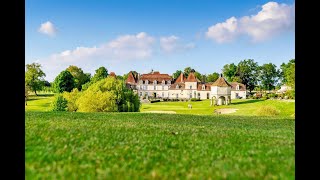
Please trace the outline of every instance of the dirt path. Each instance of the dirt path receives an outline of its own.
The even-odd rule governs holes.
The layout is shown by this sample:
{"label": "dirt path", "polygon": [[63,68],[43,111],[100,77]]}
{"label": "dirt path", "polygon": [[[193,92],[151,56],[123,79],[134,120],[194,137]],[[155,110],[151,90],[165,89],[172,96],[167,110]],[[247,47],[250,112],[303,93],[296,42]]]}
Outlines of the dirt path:
{"label": "dirt path", "polygon": [[226,108],[224,109],[217,109],[213,112],[215,113],[220,114],[228,114],[236,112],[238,109],[230,108]]}

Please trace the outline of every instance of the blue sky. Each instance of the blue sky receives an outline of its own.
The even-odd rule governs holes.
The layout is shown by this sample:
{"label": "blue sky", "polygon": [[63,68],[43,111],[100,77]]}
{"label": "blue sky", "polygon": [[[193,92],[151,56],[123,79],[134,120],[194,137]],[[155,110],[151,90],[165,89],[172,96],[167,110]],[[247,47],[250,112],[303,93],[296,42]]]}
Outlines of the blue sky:
{"label": "blue sky", "polygon": [[218,1],[212,0],[151,0],[103,1],[97,0],[48,0],[44,1],[36,0],[26,0],[25,53],[25,64],[36,62],[41,64],[46,75],[46,80],[51,81],[63,70],[70,65],[76,65],[85,71],[93,74],[98,67],[104,66],[109,70],[121,75],[133,69],[143,74],[153,69],[165,73],[171,74],[177,70],[190,66],[201,73],[221,72],[223,65],[232,62],[237,63],[241,60],[251,58],[260,64],[272,62],[278,66],[282,63],[295,57],[294,1],[289,0],[277,1],[256,1],[250,0],[238,1],[222,0]]}

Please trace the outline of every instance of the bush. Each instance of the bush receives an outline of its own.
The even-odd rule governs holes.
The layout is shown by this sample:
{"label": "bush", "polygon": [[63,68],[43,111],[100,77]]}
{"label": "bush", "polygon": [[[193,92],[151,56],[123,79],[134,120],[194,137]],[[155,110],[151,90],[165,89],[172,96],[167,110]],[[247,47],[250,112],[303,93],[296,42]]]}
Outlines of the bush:
{"label": "bush", "polygon": [[284,95],[285,96],[289,97],[287,98],[290,99],[295,99],[295,91],[293,90],[287,90]]}
{"label": "bush", "polygon": [[189,99],[192,101],[202,101],[198,98],[193,98]]}
{"label": "bush", "polygon": [[263,97],[259,99],[263,100],[267,100],[269,98],[265,97]]}
{"label": "bush", "polygon": [[70,92],[65,92],[63,93],[63,97],[67,100],[68,104],[67,102],[67,110],[73,112],[78,110],[78,105],[76,103],[77,100],[80,96],[81,95],[78,89],[76,88],[75,88]]}
{"label": "bush", "polygon": [[68,103],[66,99],[60,94],[57,94],[54,99],[52,103],[51,104],[51,110],[54,111],[66,111],[67,107],[67,103]]}
{"label": "bush", "polygon": [[257,112],[258,115],[265,116],[272,116],[279,115],[280,111],[275,108],[271,106],[263,106],[259,108],[258,108],[256,112]]}
{"label": "bush", "polygon": [[112,77],[108,77],[98,81],[90,85],[86,90],[81,93],[76,101],[76,105],[79,109],[76,111],[85,112],[138,112],[140,108],[141,104],[138,95],[130,89],[126,88],[123,81],[116,79]]}
{"label": "bush", "polygon": [[106,92],[99,91],[95,92],[96,91],[90,91],[89,89],[84,92],[83,93],[76,102],[76,104],[78,107],[78,112],[112,112],[117,111],[116,98],[116,96],[111,92],[106,91]]}

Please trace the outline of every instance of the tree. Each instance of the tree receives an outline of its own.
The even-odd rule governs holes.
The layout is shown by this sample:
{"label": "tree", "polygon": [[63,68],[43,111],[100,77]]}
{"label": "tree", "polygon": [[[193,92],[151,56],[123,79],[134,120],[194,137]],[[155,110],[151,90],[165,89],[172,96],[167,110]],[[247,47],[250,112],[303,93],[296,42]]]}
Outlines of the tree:
{"label": "tree", "polygon": [[92,74],[88,73],[85,74],[82,69],[76,66],[72,65],[70,65],[66,70],[70,72],[71,73],[75,80],[75,87],[79,90],[83,89],[82,88],[82,85],[90,81],[90,77],[91,75]]}
{"label": "tree", "polygon": [[295,59],[291,59],[287,64],[283,63],[282,63],[280,67],[281,71],[280,75],[282,83],[292,87],[294,90],[295,86]]}
{"label": "tree", "polygon": [[215,82],[219,77],[219,73],[215,72],[213,73],[208,75],[206,81],[207,82]]}
{"label": "tree", "polygon": [[227,81],[231,82],[236,75],[237,71],[237,66],[233,63],[229,64],[224,65],[222,70],[224,77],[228,78],[227,79]]}
{"label": "tree", "polygon": [[175,74],[174,72],[172,76],[174,79],[177,79],[180,75],[182,72],[181,70],[176,70]]}
{"label": "tree", "polygon": [[34,92],[38,97],[38,95],[36,91],[42,89],[44,85],[44,79],[42,79],[46,76],[45,74],[41,69],[41,65],[37,63],[33,63],[31,64],[27,64],[26,67],[27,69],[25,73],[25,82],[27,86],[28,86],[31,91],[35,91]]}
{"label": "tree", "polygon": [[56,77],[53,84],[54,84],[54,89],[57,93],[61,93],[65,91],[70,92],[74,87],[75,89],[75,79],[69,71],[65,70],[64,70]]}
{"label": "tree", "polygon": [[194,74],[197,79],[201,80],[202,78],[202,77],[201,73],[200,73],[196,71],[195,70]]}
{"label": "tree", "polygon": [[244,85],[246,85],[246,88],[249,89],[250,93],[255,87],[257,83],[258,79],[257,80],[258,74],[258,67],[259,67],[257,62],[253,62],[255,61],[252,59],[247,59],[249,60],[244,60],[239,62],[235,76],[239,76],[239,78]]}
{"label": "tree", "polygon": [[184,76],[187,77],[188,77],[188,76],[190,73],[192,69],[191,67],[186,67],[184,70]]}
{"label": "tree", "polygon": [[95,69],[95,73],[94,76],[93,76],[91,81],[96,82],[107,77],[108,75],[108,71],[105,67],[101,66],[103,67],[99,67],[96,71]]}
{"label": "tree", "polygon": [[271,63],[267,63],[269,64],[263,64],[263,65],[259,67],[259,80],[261,84],[263,89],[267,90],[271,90],[274,89],[279,77],[279,73],[280,74],[276,67],[277,66]]}

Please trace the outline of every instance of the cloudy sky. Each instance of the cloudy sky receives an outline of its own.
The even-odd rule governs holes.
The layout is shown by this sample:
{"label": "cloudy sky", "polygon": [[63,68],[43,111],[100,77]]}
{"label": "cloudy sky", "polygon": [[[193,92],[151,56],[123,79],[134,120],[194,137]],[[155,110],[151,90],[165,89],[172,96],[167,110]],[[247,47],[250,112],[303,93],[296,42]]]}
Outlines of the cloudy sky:
{"label": "cloudy sky", "polygon": [[121,75],[133,70],[143,73],[149,72],[151,69],[170,74],[178,69],[182,70],[189,65],[201,73],[221,72],[223,65],[227,63],[237,63],[241,60],[251,58],[261,64],[271,62],[279,66],[282,62],[286,62],[295,57],[295,6],[294,1],[288,0],[277,1],[251,0],[236,1],[232,0],[203,0],[199,1],[193,0],[126,0],[108,0],[104,1],[96,0],[48,0],[44,1],[34,0],[26,0],[25,64],[36,62],[41,64],[46,75],[46,80],[53,81],[56,76],[70,65],[75,65],[92,74],[99,66],[104,66],[109,70]]}

